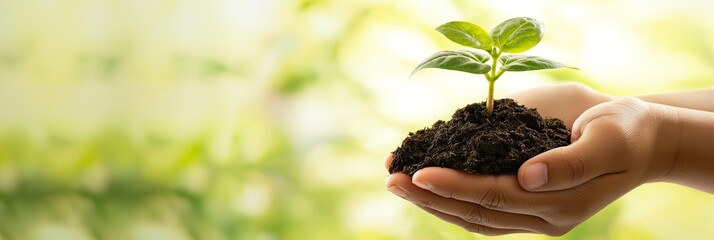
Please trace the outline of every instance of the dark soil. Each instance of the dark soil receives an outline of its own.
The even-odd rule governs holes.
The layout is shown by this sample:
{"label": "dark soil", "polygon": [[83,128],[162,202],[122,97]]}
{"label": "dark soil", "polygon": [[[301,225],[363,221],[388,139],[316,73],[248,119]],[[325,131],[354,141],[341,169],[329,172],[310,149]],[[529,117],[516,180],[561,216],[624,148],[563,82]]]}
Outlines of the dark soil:
{"label": "dark soil", "polygon": [[456,111],[450,121],[437,121],[430,127],[410,134],[393,153],[394,159],[389,168],[389,173],[402,172],[413,175],[417,170],[428,167],[446,167],[470,173],[484,175],[516,174],[519,168],[525,161],[538,154],[553,148],[570,144],[570,132],[561,120],[541,117],[535,109],[522,106],[511,99],[501,99],[495,101],[492,116],[487,115],[485,102],[471,104]]}

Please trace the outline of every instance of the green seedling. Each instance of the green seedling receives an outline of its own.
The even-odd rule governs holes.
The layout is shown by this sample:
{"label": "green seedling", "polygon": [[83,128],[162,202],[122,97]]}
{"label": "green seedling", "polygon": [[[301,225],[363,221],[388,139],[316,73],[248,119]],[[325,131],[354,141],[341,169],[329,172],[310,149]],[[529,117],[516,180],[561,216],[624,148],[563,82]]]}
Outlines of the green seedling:
{"label": "green seedling", "polygon": [[564,67],[576,69],[578,68],[569,67],[561,63],[536,56],[512,55],[503,55],[503,53],[520,53],[530,49],[539,43],[543,37],[544,24],[536,19],[520,17],[506,20],[498,25],[489,33],[479,26],[468,22],[458,21],[449,22],[440,26],[436,30],[452,41],[461,45],[485,51],[484,52],[467,50],[450,50],[437,52],[426,59],[415,68],[412,75],[419,70],[427,68],[438,68],[484,75],[489,84],[489,89],[487,101],[487,110],[490,115],[493,110],[493,95],[495,81],[501,77],[503,73],[509,71],[516,72],[560,68]]}

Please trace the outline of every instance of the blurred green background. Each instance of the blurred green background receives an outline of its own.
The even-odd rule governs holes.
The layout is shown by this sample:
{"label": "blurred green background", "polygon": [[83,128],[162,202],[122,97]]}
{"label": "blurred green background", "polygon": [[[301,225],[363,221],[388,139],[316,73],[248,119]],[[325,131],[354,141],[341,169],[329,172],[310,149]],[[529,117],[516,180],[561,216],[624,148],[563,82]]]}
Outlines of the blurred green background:
{"label": "blurred green background", "polygon": [[[531,16],[547,23],[544,41],[526,54],[539,55],[579,67],[580,71],[566,70],[511,74],[497,84],[497,96],[539,85],[576,80],[609,94],[628,95],[714,86],[714,1],[619,0],[548,1],[482,0],[425,1],[271,0],[173,1],[0,0],[0,239],[483,239],[432,217],[385,191],[383,184],[387,174],[382,165],[384,155],[398,146],[407,133],[449,117],[455,109],[485,98],[486,81],[468,74],[435,70],[424,71],[408,80],[409,73],[418,62],[438,49],[460,49],[432,29],[450,20],[469,20],[489,29],[509,17]],[[563,237],[567,239],[703,239],[714,235],[714,196],[669,184],[648,184],[630,193]],[[512,235],[504,239],[547,239],[536,235]]]}

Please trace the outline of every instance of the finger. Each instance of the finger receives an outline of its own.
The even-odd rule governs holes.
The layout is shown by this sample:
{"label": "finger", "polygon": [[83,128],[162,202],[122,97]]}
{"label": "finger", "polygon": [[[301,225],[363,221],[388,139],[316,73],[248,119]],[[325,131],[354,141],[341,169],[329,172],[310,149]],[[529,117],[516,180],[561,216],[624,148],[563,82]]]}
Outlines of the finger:
{"label": "finger", "polygon": [[409,193],[405,199],[417,205],[435,210],[448,215],[457,217],[464,221],[482,226],[501,229],[520,229],[549,234],[556,234],[557,228],[539,217],[493,210],[485,208],[477,204],[471,203],[449,198],[445,198],[429,191],[422,189],[408,181],[410,179],[401,179],[396,182],[403,190]]}
{"label": "finger", "polygon": [[583,134],[586,128],[591,125],[589,123],[597,119],[620,115],[637,115],[642,114],[642,108],[647,108],[642,100],[632,97],[627,97],[623,98],[619,98],[607,103],[597,105],[588,109],[579,116],[574,122],[571,137],[571,142],[576,142]]}
{"label": "finger", "polygon": [[534,233],[531,231],[520,229],[504,229],[494,228],[473,223],[464,220],[458,217],[437,211],[433,209],[418,205],[416,206],[442,220],[461,227],[467,231],[483,235],[490,236],[496,236],[509,234],[520,233]]}
{"label": "finger", "polygon": [[607,105],[601,104],[593,107],[587,110],[582,114],[574,121],[572,130],[571,135],[571,142],[574,143],[578,141],[582,135],[586,126],[588,126],[591,121],[601,116],[602,112],[606,112]]}
{"label": "finger", "polygon": [[421,188],[429,191],[446,198],[450,198],[477,204],[488,209],[524,214],[532,213],[541,206],[538,200],[543,198],[542,194],[533,194],[522,189],[519,184],[515,176],[510,175],[488,176],[481,176],[468,174],[463,172],[447,168],[429,167],[416,172],[413,177],[412,182]]}
{"label": "finger", "polygon": [[[544,220],[532,216],[518,215],[498,212],[480,207],[474,204],[456,200],[444,198],[429,191],[420,188],[412,183],[411,177],[402,173],[397,173],[389,176],[387,182],[387,188],[395,194],[413,203],[419,207],[443,220],[462,227],[467,230],[477,233],[487,235],[500,235],[512,233],[533,232],[528,230],[531,226],[547,224]],[[464,218],[437,210],[446,205],[453,205],[446,208],[450,211],[457,212],[457,208],[463,208],[467,210],[462,214],[467,214],[470,221],[465,220]],[[467,211],[474,206],[477,208],[478,212]]]}
{"label": "finger", "polygon": [[396,195],[402,198],[406,198],[408,193],[396,183],[402,178],[406,177],[409,178],[409,176],[403,173],[393,173],[395,174],[390,174],[387,178],[385,185],[386,185],[387,190]]}
{"label": "finger", "polygon": [[514,176],[507,175],[493,176],[477,176],[450,169],[431,167],[418,171],[411,180],[416,186],[447,198],[451,198],[478,204],[486,208],[498,211],[527,215],[538,216],[557,228],[552,232],[542,232],[549,235],[560,236],[568,231],[577,224],[585,220],[614,200],[636,186],[621,183],[624,173],[606,174],[577,187],[561,191],[537,192],[529,192],[522,189]]}
{"label": "finger", "polygon": [[394,153],[390,153],[385,157],[384,166],[387,171],[389,171],[389,167],[390,167],[393,160],[394,159],[393,154]]}

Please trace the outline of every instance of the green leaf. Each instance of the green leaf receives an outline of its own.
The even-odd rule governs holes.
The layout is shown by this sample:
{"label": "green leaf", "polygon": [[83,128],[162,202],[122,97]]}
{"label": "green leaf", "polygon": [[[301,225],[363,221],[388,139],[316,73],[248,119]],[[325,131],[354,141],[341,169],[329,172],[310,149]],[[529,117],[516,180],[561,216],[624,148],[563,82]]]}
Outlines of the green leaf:
{"label": "green leaf", "polygon": [[566,67],[564,68],[578,69],[576,68],[567,66],[561,63],[536,56],[510,55],[500,56],[499,60],[502,64],[500,69],[506,71],[526,71],[539,70],[561,68]]}
{"label": "green leaf", "polygon": [[435,29],[441,33],[449,39],[454,42],[464,46],[491,51],[493,43],[491,36],[484,29],[477,25],[468,22],[458,21],[452,21],[438,27]]}
{"label": "green leaf", "polygon": [[434,54],[427,58],[414,69],[410,76],[414,75],[419,70],[427,68],[438,68],[465,72],[477,74],[484,74],[491,70],[490,66],[484,63],[490,59],[490,55],[483,53],[464,50],[452,51],[441,51]]}
{"label": "green leaf", "polygon": [[490,34],[491,34],[495,46],[501,49],[502,52],[513,53],[518,53],[523,52],[537,45],[541,40],[544,34],[544,24],[541,22],[535,19],[524,17],[516,18],[509,19],[501,23],[492,30]]}

